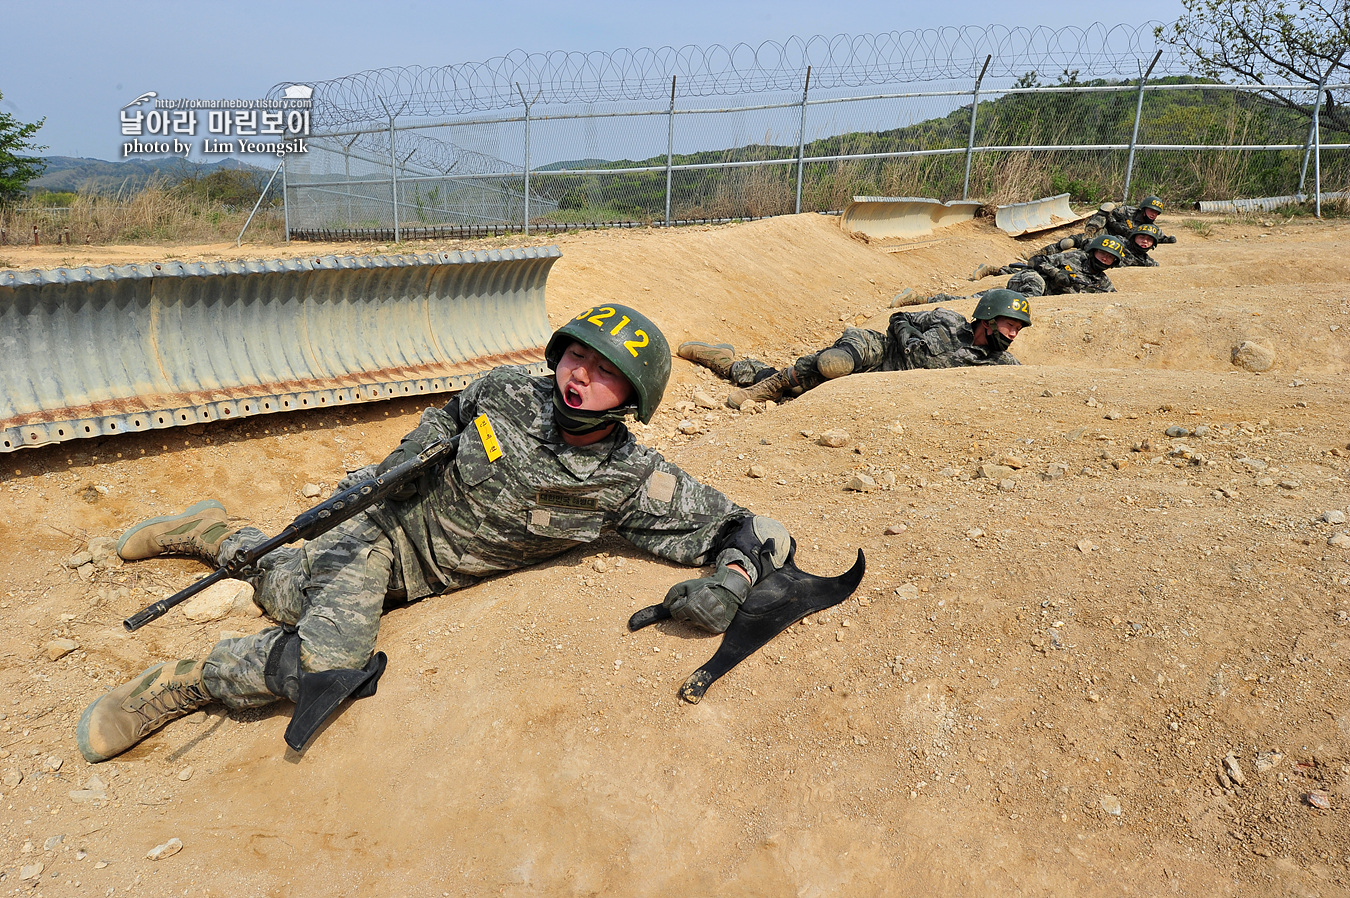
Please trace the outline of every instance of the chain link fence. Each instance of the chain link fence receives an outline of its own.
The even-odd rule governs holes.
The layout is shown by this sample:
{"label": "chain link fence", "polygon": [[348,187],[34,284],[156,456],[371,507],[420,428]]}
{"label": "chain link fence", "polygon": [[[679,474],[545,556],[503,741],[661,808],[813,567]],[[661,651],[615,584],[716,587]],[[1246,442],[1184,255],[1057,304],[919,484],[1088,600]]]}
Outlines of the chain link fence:
{"label": "chain link fence", "polygon": [[1008,203],[1066,191],[1088,203],[1151,192],[1178,201],[1301,193],[1307,183],[1341,190],[1350,180],[1350,133],[1316,126],[1324,95],[1338,103],[1350,84],[1202,84],[1166,46],[1153,46],[1153,26],[1097,26],[1087,29],[949,29],[745,47],[507,56],[487,63],[437,69],[383,69],[315,85],[315,132],[309,153],[286,159],[284,191],[288,232],[295,237],[395,239],[750,219],[803,211],[838,212],[854,195],[969,198]]}

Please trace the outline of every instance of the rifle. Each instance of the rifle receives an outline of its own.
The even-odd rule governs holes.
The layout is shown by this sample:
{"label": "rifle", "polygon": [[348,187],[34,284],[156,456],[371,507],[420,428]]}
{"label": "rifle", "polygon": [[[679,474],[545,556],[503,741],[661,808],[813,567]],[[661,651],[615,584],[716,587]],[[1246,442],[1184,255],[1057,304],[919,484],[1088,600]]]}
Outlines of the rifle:
{"label": "rifle", "polygon": [[440,440],[428,446],[416,456],[375,477],[368,478],[340,492],[296,517],[281,533],[252,548],[238,551],[214,572],[171,596],[150,605],[123,621],[126,630],[134,631],[167,613],[169,609],[183,602],[221,580],[238,577],[268,554],[283,545],[315,538],[386,498],[419,476],[440,459],[455,449],[455,443],[449,440]]}

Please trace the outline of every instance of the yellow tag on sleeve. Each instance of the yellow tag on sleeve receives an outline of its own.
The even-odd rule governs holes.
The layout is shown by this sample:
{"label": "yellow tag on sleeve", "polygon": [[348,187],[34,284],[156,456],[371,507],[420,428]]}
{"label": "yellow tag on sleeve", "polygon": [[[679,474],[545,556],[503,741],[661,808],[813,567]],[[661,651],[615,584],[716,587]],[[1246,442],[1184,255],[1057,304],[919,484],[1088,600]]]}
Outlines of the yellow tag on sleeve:
{"label": "yellow tag on sleeve", "polygon": [[502,450],[491,424],[486,414],[480,414],[474,421],[489,462],[494,462],[503,455]]}

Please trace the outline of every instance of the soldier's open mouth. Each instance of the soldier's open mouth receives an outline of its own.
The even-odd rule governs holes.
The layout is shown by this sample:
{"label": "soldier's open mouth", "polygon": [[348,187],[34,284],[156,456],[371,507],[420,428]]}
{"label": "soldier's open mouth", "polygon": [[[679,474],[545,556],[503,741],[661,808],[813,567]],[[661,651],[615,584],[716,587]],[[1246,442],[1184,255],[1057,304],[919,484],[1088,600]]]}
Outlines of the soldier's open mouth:
{"label": "soldier's open mouth", "polygon": [[567,406],[571,408],[580,408],[582,404],[583,400],[579,390],[575,387],[570,385],[563,389],[563,399]]}

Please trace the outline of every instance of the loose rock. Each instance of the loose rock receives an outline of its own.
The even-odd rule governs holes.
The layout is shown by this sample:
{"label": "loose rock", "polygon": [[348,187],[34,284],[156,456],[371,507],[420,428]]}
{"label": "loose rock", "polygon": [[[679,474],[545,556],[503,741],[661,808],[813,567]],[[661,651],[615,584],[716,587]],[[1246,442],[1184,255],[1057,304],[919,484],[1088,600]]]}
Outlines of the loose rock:
{"label": "loose rock", "polygon": [[894,591],[895,595],[903,599],[917,599],[919,594],[918,586],[909,582],[896,587]]}
{"label": "loose rock", "polygon": [[1326,523],[1334,525],[1344,524],[1346,521],[1346,517],[1345,513],[1339,510],[1328,510],[1322,515],[1321,520]]}
{"label": "loose rock", "polygon": [[1122,815],[1123,811],[1120,801],[1116,796],[1107,794],[1102,796],[1100,803],[1101,809],[1110,815],[1118,817]]}
{"label": "loose rock", "polygon": [[1240,786],[1245,784],[1245,777],[1234,754],[1230,752],[1225,757],[1223,762],[1225,771],[1231,780],[1236,784]]}
{"label": "loose rock", "polygon": [[763,465],[754,464],[749,467],[747,474],[748,477],[759,479],[767,476],[767,470]]}
{"label": "loose rock", "polygon": [[602,573],[608,572],[609,567],[606,561],[601,558],[597,558],[592,563],[592,569],[597,572]]}
{"label": "loose rock", "polygon": [[1046,473],[1042,476],[1048,480],[1056,480],[1061,478],[1067,474],[1067,466],[1059,463],[1052,463],[1047,466]]}
{"label": "loose rock", "polygon": [[977,477],[994,480],[1002,480],[1010,477],[1015,473],[1014,469],[1005,465],[999,465],[986,463],[980,465],[977,470]]}
{"label": "loose rock", "polygon": [[220,620],[238,611],[242,611],[253,604],[253,587],[247,582],[231,579],[225,579],[214,584],[184,603],[183,608],[184,615],[190,620],[198,622]]}
{"label": "loose rock", "polygon": [[1079,541],[1076,545],[1079,551],[1084,554],[1089,554],[1099,548],[1087,538]]}
{"label": "loose rock", "polygon": [[1232,363],[1236,366],[1255,373],[1265,372],[1271,369],[1275,362],[1275,354],[1269,347],[1249,341],[1245,341],[1232,350]]}
{"label": "loose rock", "polygon": [[161,860],[176,854],[184,847],[182,841],[175,837],[150,850],[145,857],[156,861]]}
{"label": "loose rock", "polygon": [[1187,428],[1176,425],[1172,425],[1167,428],[1165,433],[1168,437],[1179,438],[1187,437],[1191,435],[1191,431]]}
{"label": "loose rock", "polygon": [[1254,763],[1258,773],[1265,773],[1277,767],[1283,759],[1284,755],[1282,753],[1274,751],[1263,751],[1257,753]]}
{"label": "loose rock", "polygon": [[1333,536],[1327,540],[1327,544],[1332,547],[1350,549],[1350,533],[1343,532]]}
{"label": "loose rock", "polygon": [[314,498],[319,496],[321,492],[321,488],[317,484],[311,483],[306,483],[302,486],[301,493],[304,498]]}
{"label": "loose rock", "polygon": [[55,661],[67,655],[76,650],[80,647],[79,643],[73,640],[64,638],[59,638],[50,641],[43,647],[50,661]]}
{"label": "loose rock", "polygon": [[841,429],[833,429],[824,432],[817,438],[816,443],[819,445],[834,448],[840,448],[844,446],[848,443],[850,438],[848,433]]}
{"label": "loose rock", "polygon": [[16,787],[22,783],[24,777],[22,772],[16,769],[12,769],[6,771],[0,781],[5,787],[12,788]]}
{"label": "loose rock", "polygon": [[843,488],[846,490],[864,492],[869,492],[877,487],[876,482],[870,475],[863,473],[856,473]]}
{"label": "loose rock", "polygon": [[908,527],[902,523],[896,523],[888,526],[884,531],[884,535],[900,535],[907,531]]}
{"label": "loose rock", "polygon": [[192,776],[195,771],[191,765],[183,769],[177,776],[178,780],[185,782],[191,779]]}
{"label": "loose rock", "polygon": [[1327,793],[1320,790],[1314,790],[1307,793],[1305,799],[1310,806],[1323,810],[1330,810],[1331,806],[1330,797]]}
{"label": "loose rock", "polygon": [[706,392],[702,390],[696,390],[693,395],[693,400],[696,406],[706,409],[716,409],[722,405]]}
{"label": "loose rock", "polygon": [[1015,491],[1017,487],[1016,481],[1010,478],[1005,478],[999,481],[998,488],[1000,491],[1007,492]]}
{"label": "loose rock", "polygon": [[20,870],[20,881],[25,881],[35,879],[42,874],[45,867],[41,861],[37,863],[23,866]]}

